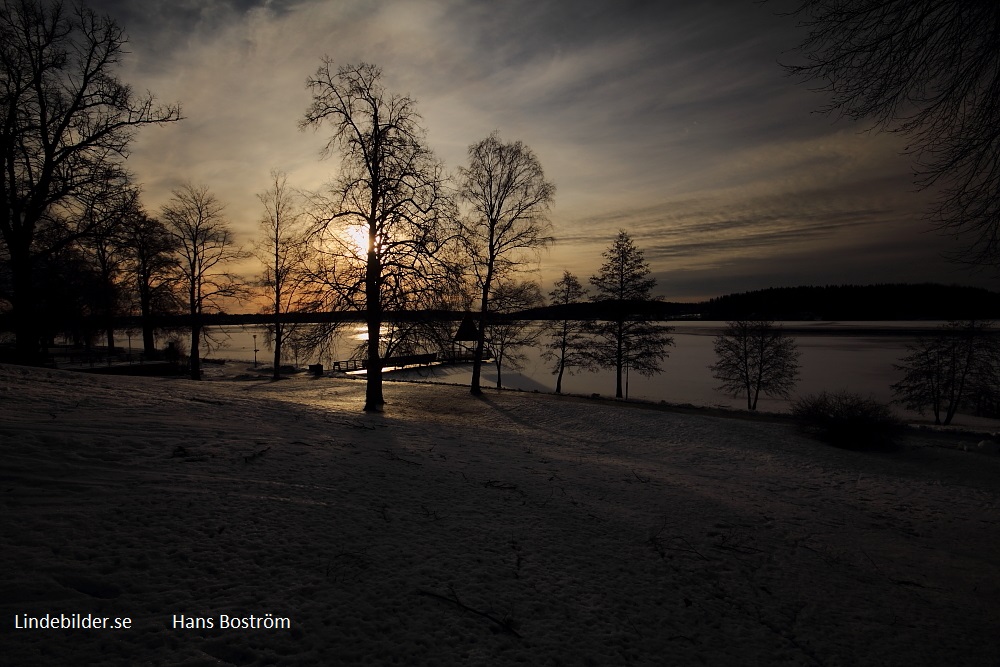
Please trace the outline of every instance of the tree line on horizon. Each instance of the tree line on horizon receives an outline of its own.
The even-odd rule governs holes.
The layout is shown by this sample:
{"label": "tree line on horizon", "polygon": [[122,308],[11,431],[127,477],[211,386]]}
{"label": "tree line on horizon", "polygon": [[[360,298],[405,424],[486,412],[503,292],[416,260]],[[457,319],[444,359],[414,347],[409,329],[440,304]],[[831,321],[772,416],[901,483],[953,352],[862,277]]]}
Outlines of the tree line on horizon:
{"label": "tree line on horizon", "polygon": [[[67,333],[87,343],[101,330],[109,351],[115,347],[115,322],[125,311],[139,314],[145,354],[156,356],[154,322],[163,313],[184,313],[188,319],[190,376],[200,380],[205,315],[253,297],[266,299],[275,379],[288,350],[298,355],[322,354],[336,333],[336,322],[289,322],[288,313],[353,311],[364,315],[368,337],[356,354],[368,363],[365,410],[381,410],[383,359],[448,347],[453,338],[450,323],[392,318],[396,311],[475,311],[472,394],[481,394],[482,363],[489,357],[500,365],[517,363],[518,349],[534,342],[532,331],[510,316],[543,306],[541,286],[531,276],[531,266],[553,239],[548,213],[556,192],[532,150],[520,141],[503,141],[498,131],[469,146],[467,163],[450,176],[429,146],[414,99],[385,90],[380,68],[366,63],[339,66],[326,57],[306,84],[312,98],[299,127],[328,132],[321,155],[336,161],[337,171],[323,191],[305,193],[292,189],[283,173],[273,171],[268,189],[257,196],[263,208],[257,239],[247,248],[237,243],[222,204],[205,184],[184,183],[154,215],[141,205],[141,187],[125,166],[131,141],[140,128],[182,121],[180,104],[159,105],[151,94],[138,95],[115,75],[127,40],[120,25],[82,5],[30,0],[4,0],[0,10],[4,115],[2,122],[3,186],[0,190],[0,296],[8,304],[17,360],[42,363],[45,344],[55,333]],[[548,346],[560,387],[564,370],[588,365],[616,369],[616,396],[623,396],[622,373],[656,374],[672,340],[651,291],[656,282],[628,233],[623,229],[604,253],[605,263],[589,281],[596,293],[586,301],[603,310],[601,319],[563,317]],[[767,322],[753,304],[770,304],[764,313],[788,305],[787,298],[824,297],[831,318],[839,305],[864,306],[849,289],[795,288],[711,300],[707,312]],[[568,308],[588,297],[578,278],[566,273],[549,295],[553,305]],[[255,256],[264,269],[254,279],[237,275],[234,266]],[[879,317],[900,300],[885,292]]]}

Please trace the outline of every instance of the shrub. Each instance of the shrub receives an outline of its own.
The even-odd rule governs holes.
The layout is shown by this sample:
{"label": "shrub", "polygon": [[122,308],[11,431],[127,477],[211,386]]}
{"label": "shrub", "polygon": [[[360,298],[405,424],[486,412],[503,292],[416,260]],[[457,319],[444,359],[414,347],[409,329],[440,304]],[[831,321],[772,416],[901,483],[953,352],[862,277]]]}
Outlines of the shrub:
{"label": "shrub", "polygon": [[792,413],[804,429],[822,439],[838,446],[853,447],[867,447],[891,444],[903,424],[892,413],[889,406],[872,398],[845,391],[830,393],[824,391],[817,395],[808,395],[797,400],[792,407]]}

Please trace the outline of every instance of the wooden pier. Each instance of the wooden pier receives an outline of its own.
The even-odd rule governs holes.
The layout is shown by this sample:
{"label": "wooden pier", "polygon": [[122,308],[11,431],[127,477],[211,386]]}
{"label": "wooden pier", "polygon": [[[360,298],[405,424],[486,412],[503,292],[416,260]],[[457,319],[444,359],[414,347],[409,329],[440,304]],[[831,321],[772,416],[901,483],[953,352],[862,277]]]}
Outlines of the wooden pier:
{"label": "wooden pier", "polygon": [[[439,352],[423,354],[394,356],[381,359],[382,368],[404,368],[418,366],[470,363],[474,362],[474,354],[467,352],[440,353]],[[367,370],[368,359],[351,359],[332,362],[332,370],[342,372],[363,371]],[[488,360],[488,356],[484,355],[484,360]]]}

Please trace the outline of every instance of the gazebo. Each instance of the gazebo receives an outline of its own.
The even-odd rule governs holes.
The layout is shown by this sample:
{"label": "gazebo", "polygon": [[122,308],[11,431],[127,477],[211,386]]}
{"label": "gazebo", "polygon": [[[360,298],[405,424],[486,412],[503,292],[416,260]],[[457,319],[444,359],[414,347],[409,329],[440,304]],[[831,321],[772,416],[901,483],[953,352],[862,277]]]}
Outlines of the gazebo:
{"label": "gazebo", "polygon": [[[452,362],[462,361],[465,356],[472,360],[475,352],[475,343],[478,339],[478,329],[472,315],[467,313],[464,317],[453,339],[452,356]],[[472,343],[471,349],[466,343]]]}

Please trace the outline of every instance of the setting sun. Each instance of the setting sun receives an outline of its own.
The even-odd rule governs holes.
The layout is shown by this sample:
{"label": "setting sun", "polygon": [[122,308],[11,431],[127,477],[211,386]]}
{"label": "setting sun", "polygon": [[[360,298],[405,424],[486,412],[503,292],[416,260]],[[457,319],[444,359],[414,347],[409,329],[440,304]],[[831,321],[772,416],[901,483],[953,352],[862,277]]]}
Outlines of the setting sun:
{"label": "setting sun", "polygon": [[352,225],[345,230],[346,242],[348,248],[352,251],[360,258],[366,257],[369,247],[368,233],[366,227],[359,225]]}

